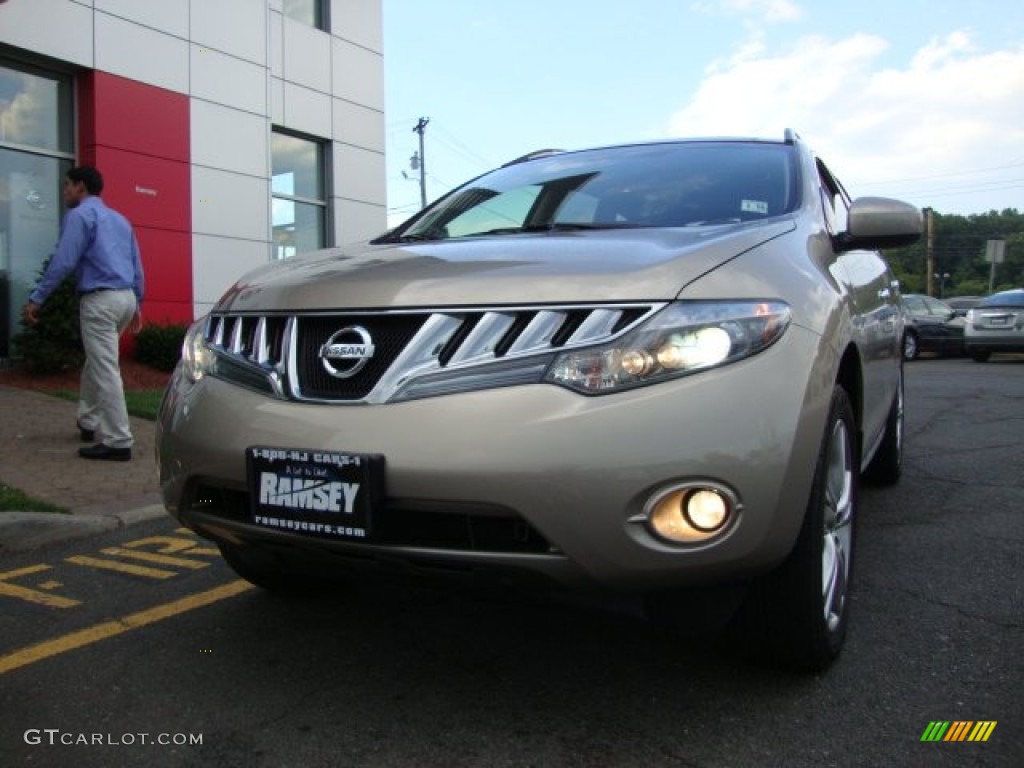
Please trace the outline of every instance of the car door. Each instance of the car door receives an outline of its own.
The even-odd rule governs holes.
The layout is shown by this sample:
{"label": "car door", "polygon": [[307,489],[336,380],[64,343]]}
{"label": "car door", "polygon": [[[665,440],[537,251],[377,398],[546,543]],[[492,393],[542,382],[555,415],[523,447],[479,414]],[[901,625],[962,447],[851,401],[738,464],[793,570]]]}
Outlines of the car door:
{"label": "car door", "polygon": [[931,297],[922,297],[931,319],[931,333],[935,339],[935,346],[944,352],[962,352],[965,321],[963,317],[957,316],[949,306],[942,302]]}
{"label": "car door", "polygon": [[[863,413],[864,448],[871,447],[884,428],[900,375],[901,357],[900,340],[903,322],[898,283],[879,251],[851,250],[842,253],[838,258],[853,305],[853,340],[860,351],[863,379]],[[846,230],[848,212],[851,201],[843,187],[819,159],[818,170],[828,226],[834,238]]]}

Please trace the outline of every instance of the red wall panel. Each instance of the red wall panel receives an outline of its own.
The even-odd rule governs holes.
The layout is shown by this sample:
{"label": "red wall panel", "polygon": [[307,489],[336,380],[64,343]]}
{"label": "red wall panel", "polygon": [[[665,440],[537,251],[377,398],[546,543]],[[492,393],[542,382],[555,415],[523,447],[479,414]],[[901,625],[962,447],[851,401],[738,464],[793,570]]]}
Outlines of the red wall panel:
{"label": "red wall panel", "polygon": [[190,161],[189,124],[189,101],[188,96],[95,70],[84,77],[80,93],[83,104],[89,99],[89,109],[80,109],[83,124],[80,133],[82,145],[104,145],[142,154],[185,162]]}
{"label": "red wall panel", "polygon": [[146,322],[189,322],[192,318],[192,283],[189,97],[102,72],[91,72],[79,77],[79,161],[99,168],[105,179],[104,200],[108,205],[126,215],[136,228],[147,282],[147,294],[143,309]]}
{"label": "red wall panel", "polygon": [[129,152],[99,145],[95,153],[95,164],[104,175],[105,185],[103,199],[110,206],[121,212],[136,226],[145,226],[187,232],[191,231],[190,202],[190,168],[188,164]]}

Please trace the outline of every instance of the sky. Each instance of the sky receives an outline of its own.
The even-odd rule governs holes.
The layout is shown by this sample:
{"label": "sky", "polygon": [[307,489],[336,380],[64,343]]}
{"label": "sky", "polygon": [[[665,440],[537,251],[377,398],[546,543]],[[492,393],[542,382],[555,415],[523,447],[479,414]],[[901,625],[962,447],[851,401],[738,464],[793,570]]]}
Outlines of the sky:
{"label": "sky", "polygon": [[862,0],[844,3],[820,0],[383,0],[386,146],[389,226],[419,210],[419,172],[410,167],[420,139],[413,129],[421,117],[430,119],[423,133],[428,203],[465,181],[525,153],[543,148],[575,149],[625,142],[699,136],[781,137],[786,127],[795,130],[828,165],[854,198],[865,195],[895,197],[944,214],[967,215],[1011,208],[1024,212],[1024,3],[1008,0]]}

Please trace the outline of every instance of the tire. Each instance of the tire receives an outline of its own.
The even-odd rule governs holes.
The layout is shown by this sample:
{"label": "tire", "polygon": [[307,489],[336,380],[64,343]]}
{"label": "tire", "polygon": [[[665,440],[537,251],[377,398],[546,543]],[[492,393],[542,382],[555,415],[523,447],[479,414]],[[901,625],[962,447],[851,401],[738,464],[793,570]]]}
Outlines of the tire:
{"label": "tire", "polygon": [[902,471],[904,440],[904,372],[901,364],[899,371],[898,386],[888,416],[883,439],[863,476],[865,480],[877,485],[892,485],[899,481]]}
{"label": "tire", "polygon": [[243,579],[270,592],[286,595],[311,594],[317,591],[315,580],[303,578],[298,574],[283,567],[274,556],[236,545],[220,542],[218,546],[223,558],[235,573]]}
{"label": "tire", "polygon": [[904,334],[902,347],[903,359],[909,361],[915,360],[920,356],[919,340],[917,334],[913,332],[908,332]]}
{"label": "tire", "polygon": [[982,363],[987,362],[991,355],[990,351],[982,349],[971,350],[970,354],[973,360],[976,362]]}
{"label": "tire", "polygon": [[845,639],[850,610],[849,591],[853,564],[858,488],[856,425],[848,397],[842,387],[835,386],[805,517],[794,548],[782,566],[754,583],[743,617],[765,644],[760,650],[770,654],[772,661],[794,671],[817,674],[827,669],[840,653]]}

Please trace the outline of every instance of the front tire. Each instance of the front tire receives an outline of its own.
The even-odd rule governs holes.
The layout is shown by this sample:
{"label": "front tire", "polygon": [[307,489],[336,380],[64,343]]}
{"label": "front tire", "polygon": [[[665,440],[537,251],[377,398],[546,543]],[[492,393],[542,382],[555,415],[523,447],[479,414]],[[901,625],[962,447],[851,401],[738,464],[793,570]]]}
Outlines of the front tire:
{"label": "front tire", "polygon": [[971,355],[972,359],[976,362],[982,363],[987,362],[991,355],[990,351],[982,349],[971,350]]}
{"label": "front tire", "polygon": [[855,421],[848,396],[841,386],[835,386],[804,521],[793,550],[783,564],[754,585],[749,606],[768,650],[774,660],[795,671],[817,673],[824,671],[839,654],[845,639],[849,612],[849,596],[854,552],[856,515],[858,504],[858,459]]}
{"label": "front tire", "polygon": [[904,435],[904,374],[902,364],[899,370],[898,385],[888,417],[884,436],[880,445],[864,475],[864,479],[879,485],[892,485],[899,481],[902,472]]}
{"label": "front tire", "polygon": [[918,358],[920,354],[919,340],[915,332],[908,332],[904,335],[902,347],[903,355],[904,360],[912,361]]}

